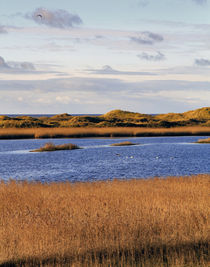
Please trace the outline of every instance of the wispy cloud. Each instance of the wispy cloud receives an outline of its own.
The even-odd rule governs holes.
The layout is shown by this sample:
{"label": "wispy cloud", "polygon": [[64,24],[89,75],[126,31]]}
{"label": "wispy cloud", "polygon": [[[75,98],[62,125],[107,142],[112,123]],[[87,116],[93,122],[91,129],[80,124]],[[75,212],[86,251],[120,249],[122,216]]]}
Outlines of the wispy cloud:
{"label": "wispy cloud", "polygon": [[202,59],[195,59],[195,64],[199,66],[205,66],[203,67],[210,66],[210,60],[208,59],[200,58]]}
{"label": "wispy cloud", "polygon": [[208,106],[210,94],[209,88],[210,82],[197,82],[178,80],[173,80],[163,81],[159,80],[135,82],[127,82],[120,79],[90,78],[74,77],[66,79],[32,80],[34,81],[24,80],[0,80],[1,104],[1,109],[10,113],[19,110],[26,113],[34,113],[38,110],[43,113],[60,113],[65,112],[71,108],[74,112],[91,113],[97,112],[102,113],[106,112],[112,109],[120,108],[148,113],[156,113],[174,111],[182,111],[203,106]]}
{"label": "wispy cloud", "polygon": [[158,51],[158,52],[155,53],[157,54],[149,54],[145,52],[141,53],[142,54],[137,55],[137,57],[143,60],[150,61],[162,61],[166,59],[165,55],[162,53]]}
{"label": "wispy cloud", "polygon": [[[139,0],[138,3],[139,5],[144,7],[148,5],[151,1],[152,0]],[[202,5],[207,3],[207,0],[191,0],[197,4]]]}
{"label": "wispy cloud", "polygon": [[59,28],[71,28],[75,26],[75,25],[79,25],[83,23],[81,18],[78,15],[72,14],[65,10],[61,9],[51,10],[45,8],[39,7],[41,8],[38,8],[31,13],[26,14],[25,17],[25,18],[30,19],[37,23],[37,24],[41,24],[46,25],[50,27]]}
{"label": "wispy cloud", "polygon": [[144,7],[148,5],[149,3],[149,1],[147,0],[139,0],[138,3],[138,5]]}
{"label": "wispy cloud", "polygon": [[46,74],[50,74],[58,76],[65,75],[66,75],[66,73],[52,70],[50,69],[51,67],[52,66],[48,65],[46,70],[46,66],[41,66],[40,64],[41,69],[45,68],[45,70],[37,70],[37,69],[33,63],[24,61],[23,62],[11,61],[5,61],[5,59],[4,58],[0,56],[0,73],[6,74],[19,75],[24,74],[22,75],[31,74],[35,75]]}
{"label": "wispy cloud", "polygon": [[33,64],[29,62],[17,62],[13,61],[9,62],[6,62],[3,57],[0,56],[0,72],[6,73],[23,72],[31,71],[35,71],[35,68]]}
{"label": "wispy cloud", "polygon": [[197,4],[202,5],[207,3],[207,0],[191,0]]}
{"label": "wispy cloud", "polygon": [[155,74],[150,72],[146,72],[130,71],[121,71],[113,69],[111,66],[108,65],[104,65],[102,69],[89,69],[85,71],[87,71],[94,74],[109,75],[138,75],[136,76],[141,75],[157,75]]}
{"label": "wispy cloud", "polygon": [[6,26],[0,25],[0,34],[3,34],[8,33],[5,27]]}
{"label": "wispy cloud", "polygon": [[157,42],[160,42],[164,40],[164,37],[162,35],[147,31],[143,32],[142,32],[137,36],[130,36],[130,40],[133,42],[140,44],[147,45],[152,45]]}

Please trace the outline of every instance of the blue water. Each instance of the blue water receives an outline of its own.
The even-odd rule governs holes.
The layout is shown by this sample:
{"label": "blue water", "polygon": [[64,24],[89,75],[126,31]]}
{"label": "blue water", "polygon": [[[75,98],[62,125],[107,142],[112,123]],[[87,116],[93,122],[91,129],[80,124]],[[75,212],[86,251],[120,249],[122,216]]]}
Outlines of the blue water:
{"label": "blue water", "polygon": [[[103,180],[117,178],[144,178],[160,176],[172,176],[187,175],[205,173],[210,173],[210,144],[194,144],[194,142],[201,138],[206,138],[209,136],[203,137],[190,136],[192,137],[166,137],[124,138],[106,139],[102,138],[82,139],[48,139],[36,140],[0,140],[0,179],[6,180],[11,179],[37,181],[45,182],[60,181],[69,181],[73,182],[80,181],[90,181]],[[68,151],[63,151],[36,153],[29,152],[30,150],[38,148],[47,142],[52,142],[56,144],[73,143],[83,147],[83,149]],[[109,145],[113,143],[122,142],[123,141],[129,141],[140,144],[136,146],[110,147]]]}
{"label": "blue water", "polygon": [[[11,118],[21,116],[29,116],[35,118],[47,117],[51,117],[59,114],[0,114],[0,116],[3,115],[5,115],[11,117]],[[72,116],[99,116],[103,114],[101,114],[69,114]]]}

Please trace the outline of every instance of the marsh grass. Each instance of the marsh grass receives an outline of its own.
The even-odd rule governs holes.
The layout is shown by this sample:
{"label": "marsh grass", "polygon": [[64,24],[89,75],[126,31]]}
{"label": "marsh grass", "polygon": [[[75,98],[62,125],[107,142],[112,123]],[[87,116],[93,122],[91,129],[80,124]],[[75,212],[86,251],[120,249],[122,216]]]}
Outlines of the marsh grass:
{"label": "marsh grass", "polygon": [[200,139],[195,143],[210,143],[210,138],[206,138],[208,139]]}
{"label": "marsh grass", "polygon": [[137,143],[133,143],[129,141],[123,141],[125,142],[115,143],[114,143],[109,146],[127,146],[140,145]]}
{"label": "marsh grass", "polygon": [[0,129],[0,139],[16,139],[39,138],[74,138],[97,137],[135,137],[158,136],[170,136],[205,135],[210,135],[210,127],[187,127],[165,128],[146,128],[124,127],[119,127],[97,128],[86,128],[80,127],[78,128],[38,128],[26,129],[10,128]]}
{"label": "marsh grass", "polygon": [[69,150],[80,149],[80,147],[74,144],[69,143],[67,144],[56,145],[52,143],[48,142],[50,143],[46,143],[43,147],[41,147],[38,149],[36,149],[29,152],[48,152],[62,150]]}
{"label": "marsh grass", "polygon": [[197,176],[162,179],[134,180],[123,181],[119,180],[90,183],[57,183],[47,184],[9,181],[8,183],[0,182],[0,257],[0,266],[118,266],[164,267],[169,266],[183,267],[209,266],[208,256],[209,242],[209,193],[210,175],[199,175]]}

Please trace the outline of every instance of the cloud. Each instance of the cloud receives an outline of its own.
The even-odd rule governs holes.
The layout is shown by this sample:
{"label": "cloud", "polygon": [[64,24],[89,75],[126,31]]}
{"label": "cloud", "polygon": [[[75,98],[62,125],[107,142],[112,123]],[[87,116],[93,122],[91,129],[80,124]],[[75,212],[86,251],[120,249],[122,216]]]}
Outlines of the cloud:
{"label": "cloud", "polygon": [[4,58],[0,56],[0,71],[2,67],[3,68],[7,68],[5,69],[10,68],[8,64],[5,62]]}
{"label": "cloud", "polygon": [[[139,5],[144,7],[148,5],[150,2],[149,0],[139,0],[138,3]],[[207,0],[191,0],[197,4],[202,5],[207,3]]]}
{"label": "cloud", "polygon": [[12,62],[14,61],[6,63],[8,64],[10,68],[15,69],[25,70],[28,71],[32,71],[36,70],[34,65],[32,63],[28,62]]}
{"label": "cloud", "polygon": [[202,58],[200,59],[195,59],[195,64],[199,66],[205,66],[203,67],[210,66],[210,60]]}
{"label": "cloud", "polygon": [[110,66],[108,65],[104,65],[102,69],[88,69],[87,71],[94,74],[111,75],[156,75],[156,74],[148,72],[142,72],[126,71],[119,71],[114,69]]}
{"label": "cloud", "polygon": [[0,56],[0,73],[17,73],[31,71],[35,71],[35,68],[33,64],[29,62],[16,62],[10,61],[12,62],[6,62],[3,57]]}
{"label": "cloud", "polygon": [[178,80],[160,80],[133,82],[127,82],[120,79],[91,78],[73,77],[68,79],[28,80],[0,80],[1,109],[3,113],[36,113],[38,109],[40,113],[63,113],[70,109],[77,113],[103,113],[113,109],[119,108],[147,113],[159,113],[163,112],[188,110],[203,106],[208,106],[210,98],[210,82],[197,82]]}
{"label": "cloud", "polygon": [[4,26],[0,25],[0,34],[3,34],[8,33]]}
{"label": "cloud", "polygon": [[37,70],[33,63],[24,61],[24,62],[9,61],[5,61],[3,57],[0,56],[0,73],[9,74],[15,74],[13,75],[19,74],[17,75],[26,74],[40,75],[45,74],[51,74],[54,76],[62,76],[67,75],[67,73],[54,70],[53,71],[54,67],[58,67],[55,65],[46,64],[48,65],[43,64],[37,65],[43,69],[41,70]]}
{"label": "cloud", "polygon": [[164,40],[163,36],[158,34],[147,31],[143,32],[142,32],[137,36],[131,36],[130,39],[132,41],[139,44],[148,45],[152,45],[156,42],[160,42]]}
{"label": "cloud", "polygon": [[202,5],[207,3],[207,0],[191,0],[197,4]]}
{"label": "cloud", "polygon": [[144,52],[141,54],[137,55],[137,57],[139,57],[141,59],[149,61],[161,61],[165,60],[165,55],[162,53],[158,51],[156,54],[157,55],[152,55],[145,52]]}
{"label": "cloud", "polygon": [[81,18],[78,15],[72,14],[67,11],[62,9],[52,10],[47,9],[43,8],[39,7],[41,8],[38,8],[31,13],[26,14],[24,18],[31,19],[37,23],[38,24],[42,24],[46,25],[50,27],[57,28],[71,28],[75,26],[75,25],[79,25],[83,23]]}
{"label": "cloud", "polygon": [[144,7],[148,5],[149,3],[149,1],[147,0],[139,0],[138,3],[138,5]]}

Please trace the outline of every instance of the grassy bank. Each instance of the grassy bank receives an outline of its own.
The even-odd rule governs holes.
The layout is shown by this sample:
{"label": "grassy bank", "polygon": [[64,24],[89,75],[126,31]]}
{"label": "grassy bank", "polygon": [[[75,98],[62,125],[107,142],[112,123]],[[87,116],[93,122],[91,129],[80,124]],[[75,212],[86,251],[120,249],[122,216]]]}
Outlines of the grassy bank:
{"label": "grassy bank", "polygon": [[146,128],[124,127],[119,127],[97,128],[84,128],[80,127],[78,128],[36,128],[24,129],[12,128],[0,129],[0,139],[23,139],[32,138],[30,139],[37,138],[74,138],[97,137],[129,137],[162,136],[180,136],[201,135],[199,136],[206,135],[210,135],[210,127],[186,127],[164,128]]}
{"label": "grassy bank", "polygon": [[209,143],[210,145],[210,138],[206,138],[208,139],[200,139],[195,143]]}
{"label": "grassy bank", "polygon": [[210,239],[208,231],[209,205],[209,193],[210,175],[198,175],[198,176],[162,179],[116,181],[89,183],[78,183],[74,184],[66,183],[51,184],[27,183],[16,183],[11,181],[7,184],[0,183],[0,264],[11,266],[148,266],[186,266],[208,266],[208,246]]}

